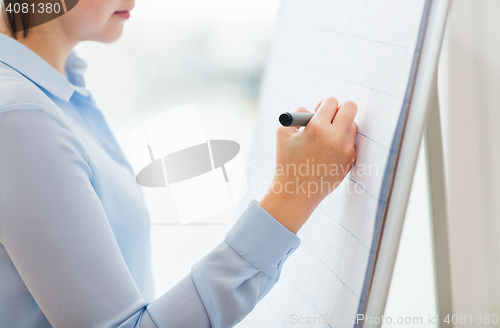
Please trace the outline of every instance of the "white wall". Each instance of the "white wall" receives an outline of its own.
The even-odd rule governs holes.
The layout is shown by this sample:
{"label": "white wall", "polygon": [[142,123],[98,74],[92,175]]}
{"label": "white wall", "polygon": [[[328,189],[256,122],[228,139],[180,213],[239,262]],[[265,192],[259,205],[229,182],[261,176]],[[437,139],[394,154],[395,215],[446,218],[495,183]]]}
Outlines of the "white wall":
{"label": "white wall", "polygon": [[[500,0],[453,0],[440,66],[439,86],[449,193],[451,264],[454,313],[470,315],[500,313],[500,245],[499,241],[500,233],[500,148],[500,131],[495,125],[500,122],[500,22],[498,18],[500,11]],[[467,325],[485,328],[486,324]]]}
{"label": "white wall", "polygon": [[500,0],[454,0],[451,11],[442,63],[440,81],[443,92],[441,96],[445,125],[445,134],[447,149],[447,166],[450,200],[450,211],[452,283],[454,303],[454,312],[458,314],[500,314],[500,272],[499,268],[500,254],[500,130],[497,125],[500,121],[500,21],[498,17],[500,13]]}

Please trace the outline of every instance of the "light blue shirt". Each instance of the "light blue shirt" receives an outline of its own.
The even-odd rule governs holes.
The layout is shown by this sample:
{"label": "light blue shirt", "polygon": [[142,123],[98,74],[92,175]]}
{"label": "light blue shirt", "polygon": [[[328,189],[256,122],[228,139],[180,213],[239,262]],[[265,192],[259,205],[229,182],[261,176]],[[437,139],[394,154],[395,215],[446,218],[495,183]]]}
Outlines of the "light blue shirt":
{"label": "light blue shirt", "polygon": [[67,59],[66,78],[36,54],[15,40],[0,34],[0,327],[32,328],[107,327],[175,328],[232,327],[249,313],[260,299],[268,293],[279,277],[284,260],[299,246],[300,240],[253,201],[221,243],[211,252],[193,266],[191,273],[165,294],[153,301],[149,243],[149,219],[140,188],[136,183],[132,170],[85,86],[82,75],[86,65],[73,54]]}

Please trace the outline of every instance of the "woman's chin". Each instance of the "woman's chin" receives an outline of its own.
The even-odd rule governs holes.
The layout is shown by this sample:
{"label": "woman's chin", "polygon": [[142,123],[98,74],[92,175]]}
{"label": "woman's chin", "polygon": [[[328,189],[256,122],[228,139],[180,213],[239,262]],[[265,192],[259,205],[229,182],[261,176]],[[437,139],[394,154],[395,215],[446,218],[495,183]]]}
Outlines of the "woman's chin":
{"label": "woman's chin", "polygon": [[101,34],[95,39],[91,41],[95,41],[103,43],[111,43],[116,41],[121,37],[123,30],[123,23],[118,25],[111,28],[109,28]]}

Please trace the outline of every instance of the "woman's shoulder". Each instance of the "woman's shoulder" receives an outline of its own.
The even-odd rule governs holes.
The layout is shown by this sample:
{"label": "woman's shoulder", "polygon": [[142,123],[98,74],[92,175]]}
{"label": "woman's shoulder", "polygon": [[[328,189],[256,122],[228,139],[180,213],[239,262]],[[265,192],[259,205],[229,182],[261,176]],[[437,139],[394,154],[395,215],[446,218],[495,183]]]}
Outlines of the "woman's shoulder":
{"label": "woman's shoulder", "polygon": [[[32,122],[26,118],[35,116],[40,124],[36,126],[41,127],[50,125],[47,121],[52,121],[61,126],[66,125],[56,104],[33,82],[5,64],[0,63],[0,88],[1,92],[0,101],[0,120],[5,121],[7,116],[11,119],[14,117],[21,120],[25,119]],[[23,125],[23,129],[29,128],[27,123]]]}
{"label": "woman's shoulder", "polygon": [[36,85],[30,80],[12,68],[0,62],[0,88],[1,92],[0,103],[0,113],[4,111],[25,105],[29,105],[29,107],[38,106],[41,108],[50,108],[54,105],[50,98]]}
{"label": "woman's shoulder", "polygon": [[0,144],[6,140],[22,149],[43,140],[47,144],[57,144],[59,143],[68,145],[83,157],[87,159],[87,155],[81,139],[75,131],[72,125],[68,123],[67,119],[61,116],[61,111],[53,101],[37,86],[32,82],[20,74],[9,67],[0,63],[0,88],[1,92],[0,101]]}

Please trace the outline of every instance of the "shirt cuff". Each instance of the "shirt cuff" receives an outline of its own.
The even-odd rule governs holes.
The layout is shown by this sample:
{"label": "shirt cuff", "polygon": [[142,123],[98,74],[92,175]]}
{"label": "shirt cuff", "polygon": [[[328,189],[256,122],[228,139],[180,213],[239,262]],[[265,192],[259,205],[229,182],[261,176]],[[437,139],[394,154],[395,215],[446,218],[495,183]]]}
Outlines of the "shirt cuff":
{"label": "shirt cuff", "polygon": [[282,266],[284,262],[297,248],[300,244],[300,239],[293,233],[286,228],[269,214],[254,200],[252,200],[246,210],[228,233],[225,238],[227,244],[258,269],[274,279],[278,278]]}

